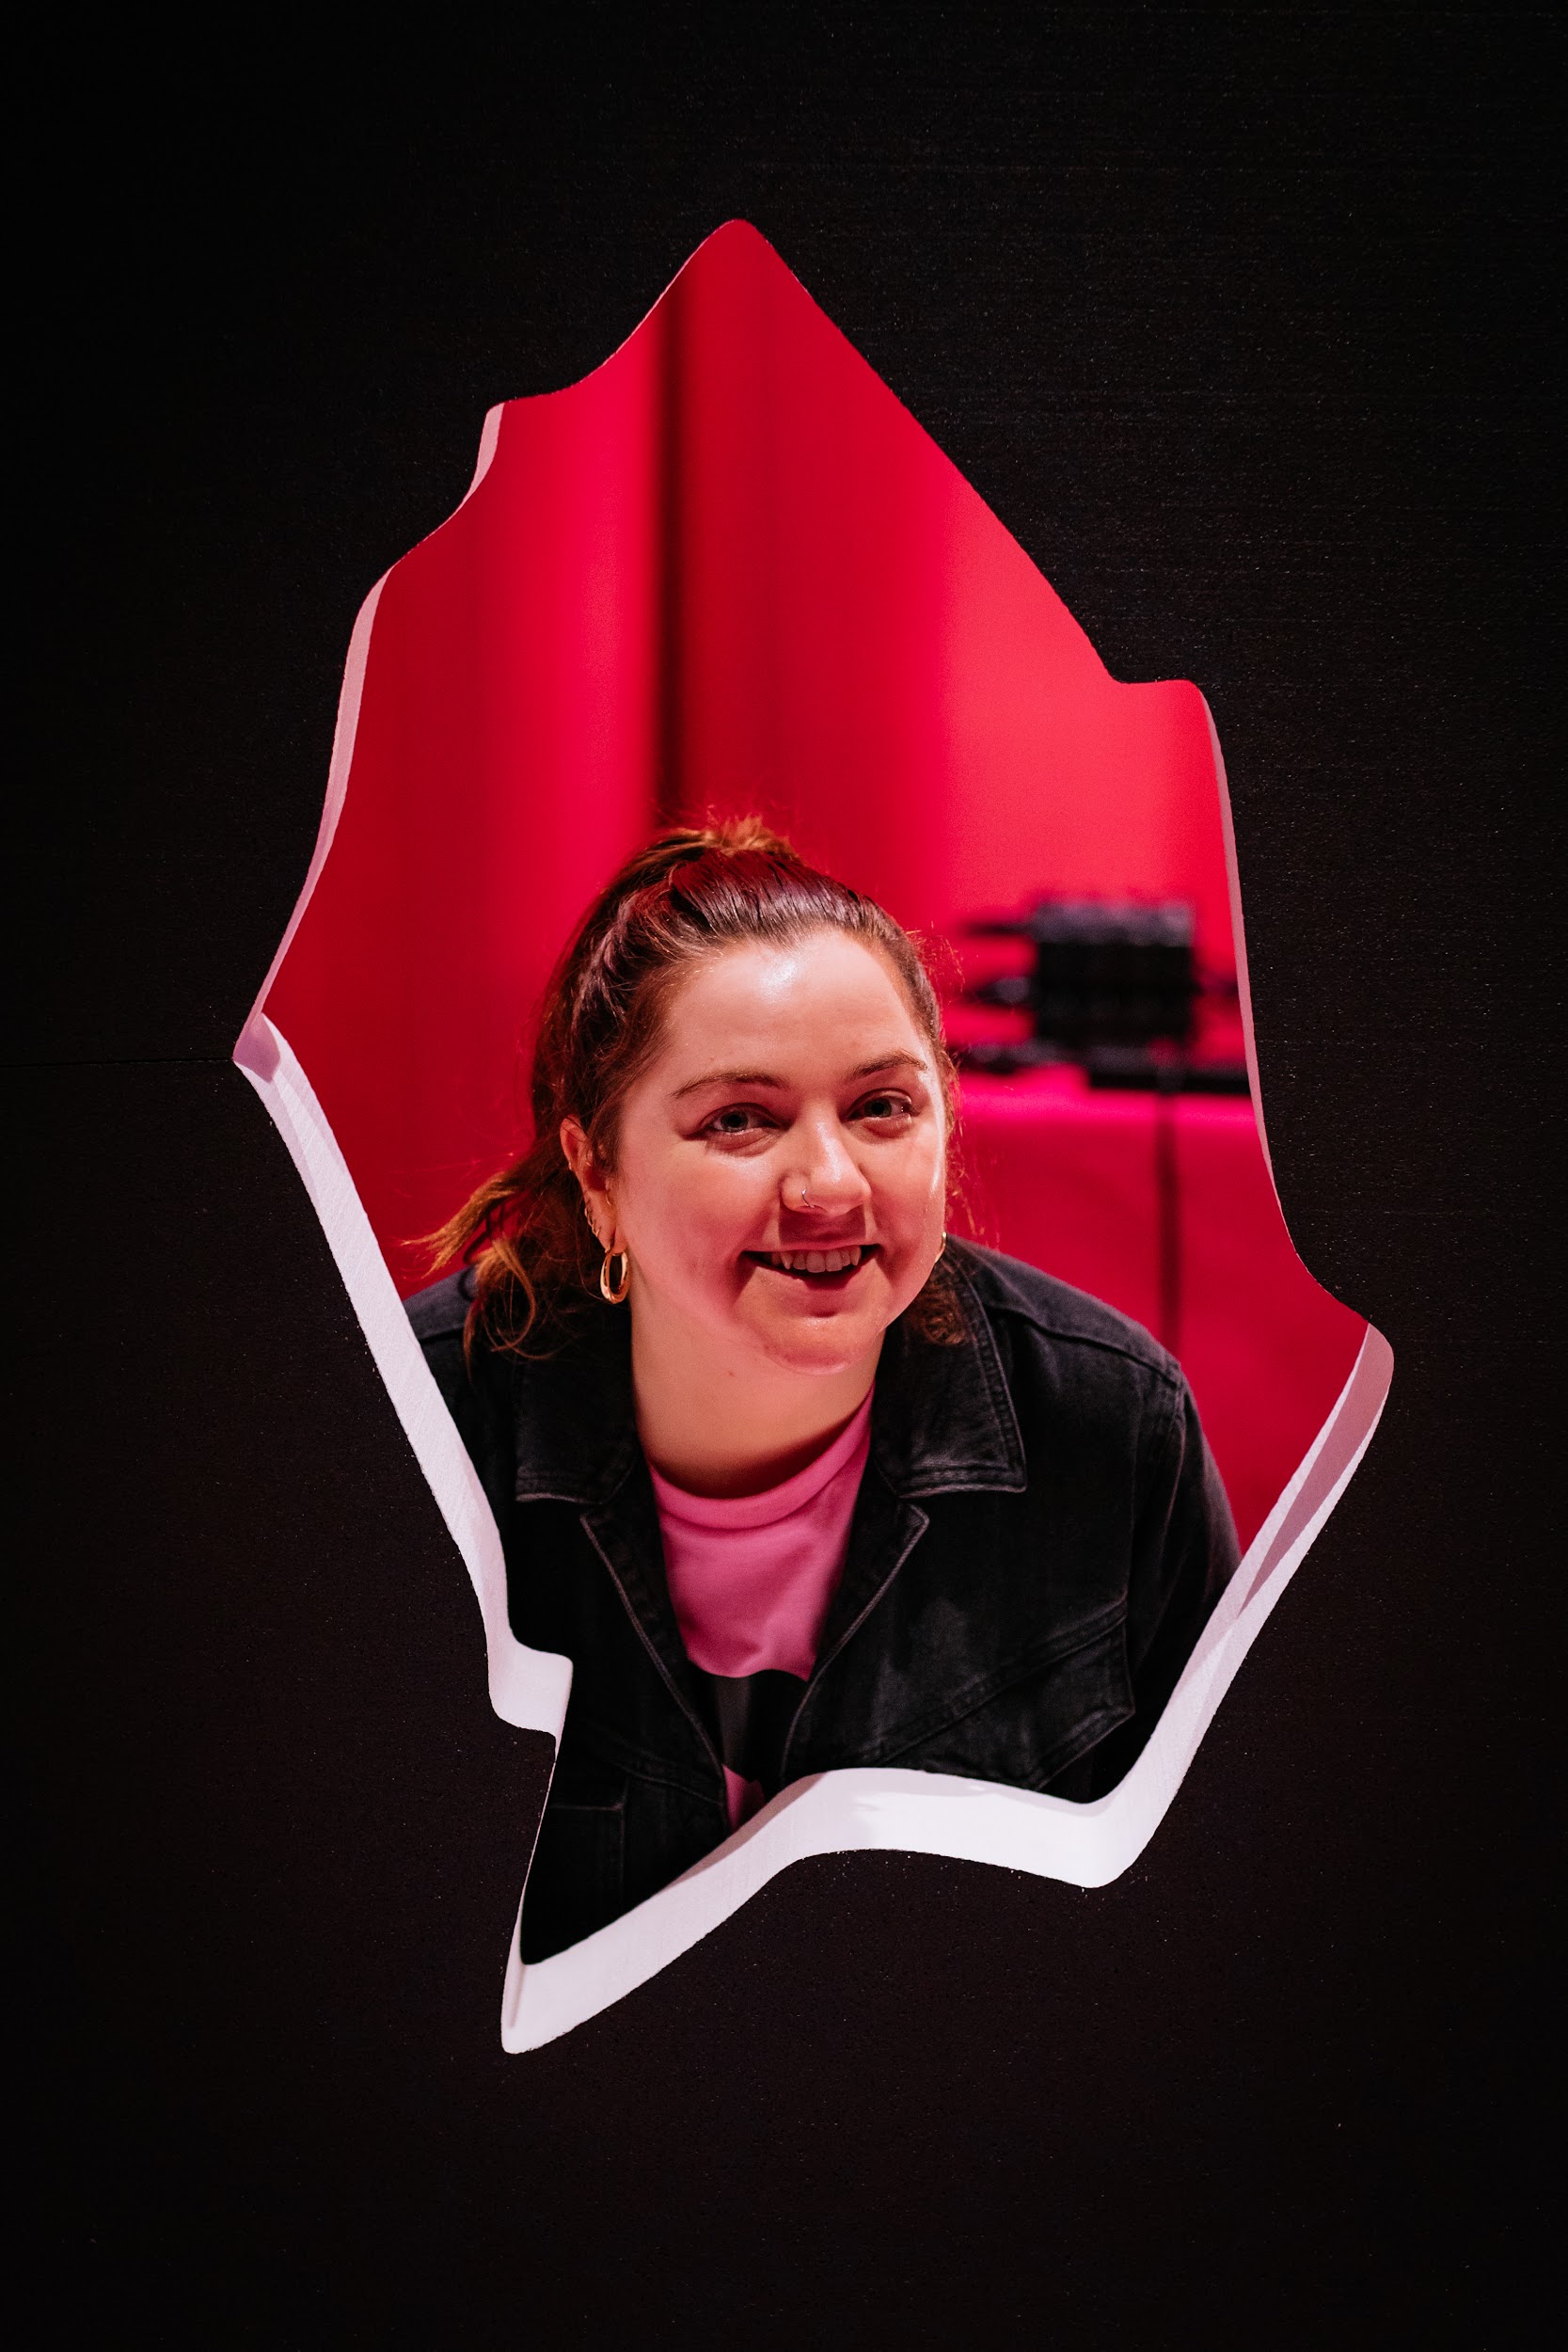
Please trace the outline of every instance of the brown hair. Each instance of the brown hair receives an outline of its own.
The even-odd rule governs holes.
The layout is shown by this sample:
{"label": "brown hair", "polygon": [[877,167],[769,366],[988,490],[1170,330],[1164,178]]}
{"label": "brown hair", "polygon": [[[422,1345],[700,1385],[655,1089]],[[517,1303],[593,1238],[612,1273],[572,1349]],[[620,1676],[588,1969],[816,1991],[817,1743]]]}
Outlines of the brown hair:
{"label": "brown hair", "polygon": [[[620,1103],[657,1049],[665,1005],[685,966],[733,945],[752,941],[792,945],[816,930],[838,929],[880,952],[892,967],[935,1058],[953,1135],[958,1112],[953,1065],[945,1047],[937,996],[914,940],[875,902],[812,867],[757,818],[664,833],[629,859],[594,901],[546,986],[532,1063],[531,1095],[534,1140],[521,1157],[486,1181],[428,1241],[433,1270],[462,1259],[475,1266],[474,1297],[465,1332],[466,1349],[479,1332],[495,1347],[523,1354],[561,1337],[577,1306],[596,1290],[603,1251],[582,1215],[580,1193],[559,1137],[563,1118],[578,1118],[601,1166],[613,1168]],[[941,1262],[907,1314],[916,1329],[938,1343],[963,1337],[950,1281]]]}

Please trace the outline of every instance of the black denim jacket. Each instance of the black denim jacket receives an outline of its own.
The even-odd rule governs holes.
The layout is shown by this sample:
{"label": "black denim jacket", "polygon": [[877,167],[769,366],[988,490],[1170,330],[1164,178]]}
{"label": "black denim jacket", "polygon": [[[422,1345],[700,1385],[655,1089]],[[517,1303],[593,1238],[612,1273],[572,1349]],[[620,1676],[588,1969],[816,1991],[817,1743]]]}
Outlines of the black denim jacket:
{"label": "black denim jacket", "polygon": [[[897,1321],[886,1332],[873,1402],[870,1454],[815,1670],[780,1728],[768,1791],[806,1775],[850,1766],[912,1767],[1088,1800],[1117,1784],[1145,1743],[1237,1559],[1231,1517],[1180,1369],[1139,1327],[1085,1295],[999,1253],[950,1241],[947,1258],[968,1331],[961,1344],[928,1343]],[[560,1754],[523,1909],[522,1955],[536,1959],[578,1939],[677,1877],[728,1834],[721,1743],[709,1681],[688,1661],[668,1593],[654,1493],[634,1422],[627,1313],[594,1304],[569,1343],[546,1359],[521,1360],[476,1347],[471,1375],[461,1350],[470,1278],[464,1274],[420,1294],[407,1310],[494,1509],[507,1562],[509,1617],[519,1641],[570,1657],[575,1674]]]}

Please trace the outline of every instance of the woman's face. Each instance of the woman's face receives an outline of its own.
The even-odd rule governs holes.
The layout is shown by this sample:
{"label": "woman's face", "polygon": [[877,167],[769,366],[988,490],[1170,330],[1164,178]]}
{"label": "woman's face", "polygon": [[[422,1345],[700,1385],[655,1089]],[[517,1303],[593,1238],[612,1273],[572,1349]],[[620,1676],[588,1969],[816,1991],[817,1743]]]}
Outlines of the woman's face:
{"label": "woman's face", "polygon": [[658,1053],[623,1102],[614,1169],[594,1191],[597,1224],[631,1254],[633,1317],[656,1316],[675,1335],[806,1374],[833,1374],[863,1359],[923,1285],[942,1248],[945,1202],[946,1113],[934,1058],[888,963],[859,940],[828,929],[793,946],[739,945],[691,969],[672,994]]}

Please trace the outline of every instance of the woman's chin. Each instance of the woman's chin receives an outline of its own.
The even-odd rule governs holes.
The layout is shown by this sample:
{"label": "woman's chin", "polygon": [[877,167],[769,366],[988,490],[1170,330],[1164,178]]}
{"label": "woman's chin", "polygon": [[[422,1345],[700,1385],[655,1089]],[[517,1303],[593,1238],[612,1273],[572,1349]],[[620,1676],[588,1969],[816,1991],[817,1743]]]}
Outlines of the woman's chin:
{"label": "woman's chin", "polygon": [[863,1361],[879,1342],[886,1322],[863,1311],[771,1317],[755,1330],[755,1340],[768,1359],[780,1368],[817,1376],[833,1376]]}

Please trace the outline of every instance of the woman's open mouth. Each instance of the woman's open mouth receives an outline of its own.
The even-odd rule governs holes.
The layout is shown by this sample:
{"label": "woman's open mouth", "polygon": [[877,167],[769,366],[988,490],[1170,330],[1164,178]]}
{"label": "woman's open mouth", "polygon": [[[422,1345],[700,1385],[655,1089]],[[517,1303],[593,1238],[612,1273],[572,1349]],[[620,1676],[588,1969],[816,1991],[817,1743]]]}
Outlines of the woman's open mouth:
{"label": "woman's open mouth", "polygon": [[752,1263],[768,1269],[816,1285],[843,1284],[876,1254],[878,1244],[860,1244],[832,1248],[745,1252]]}

